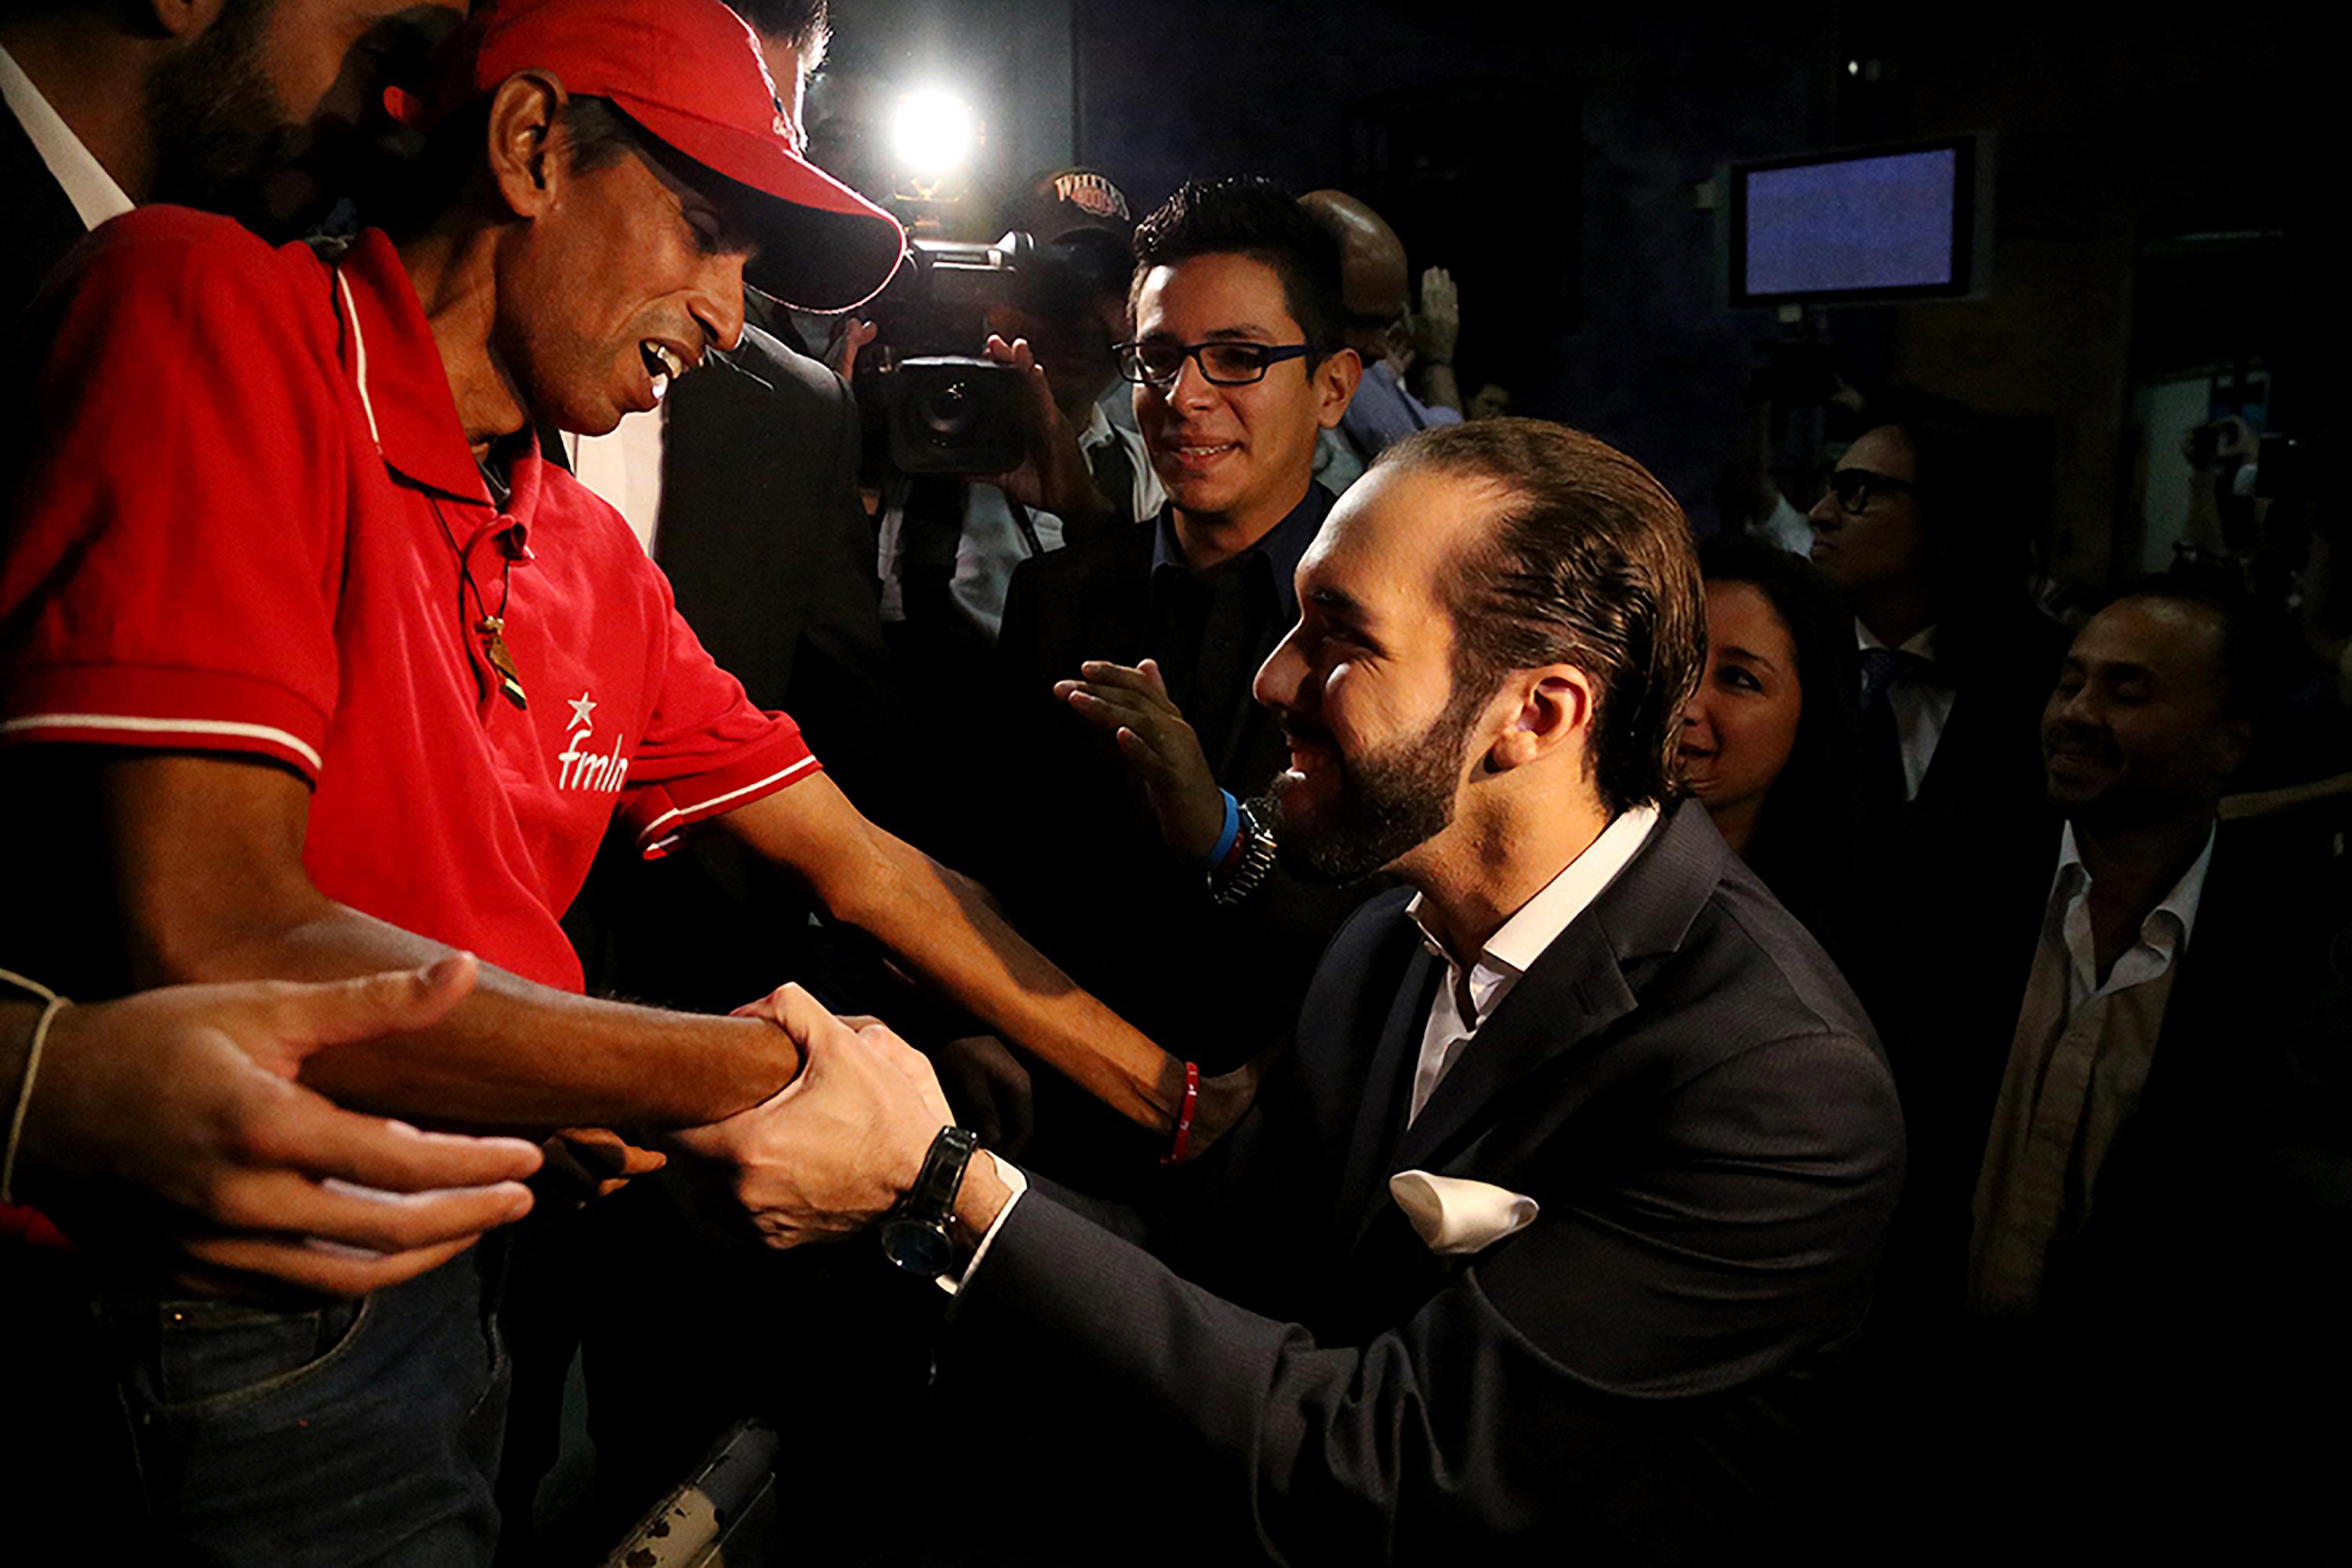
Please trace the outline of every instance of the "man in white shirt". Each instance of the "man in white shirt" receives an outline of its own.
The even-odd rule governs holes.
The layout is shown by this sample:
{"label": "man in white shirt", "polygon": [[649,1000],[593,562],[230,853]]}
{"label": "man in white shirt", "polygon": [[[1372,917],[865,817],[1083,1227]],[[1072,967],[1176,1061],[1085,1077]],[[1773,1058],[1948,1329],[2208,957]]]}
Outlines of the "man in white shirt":
{"label": "man in white shirt", "polygon": [[1889,1403],[1891,1473],[1862,1480],[1896,1521],[1936,1516],[1967,1521],[1954,1549],[2012,1547],[2019,1538],[2097,1540],[2112,1555],[2216,1545],[2253,1559],[2290,1558],[2307,1541],[2340,1461],[2311,1436],[2339,1418],[2352,1373],[2336,1282],[2352,1228],[2341,980],[2352,944],[2336,943],[2337,1001],[2319,998],[2344,909],[2294,836],[2259,820],[2223,820],[2220,808],[2267,691],[2260,643],[2243,608],[2168,584],[2126,594],[2077,635],[2042,721],[2050,799],[2064,819],[2032,842],[2036,861],[1988,860],[1983,876],[2007,910],[1969,944],[1943,952],[1956,1063],[1950,1103],[1916,1105],[1913,1224],[1933,1230],[1935,1313],[1911,1339]]}
{"label": "man in white shirt", "polygon": [[2192,597],[2126,596],[2094,617],[2075,638],[2042,720],[2051,799],[2066,813],[2059,852],[1976,1189],[1969,1290],[1972,1309],[1994,1316],[2030,1315],[2097,1204],[2099,1176],[2118,1133],[2137,1110],[2168,1021],[2168,1004],[2197,933],[2202,897],[2214,858],[2220,799],[2253,736],[2231,645],[2246,635],[2225,608]]}
{"label": "man in white shirt", "polygon": [[142,202],[171,202],[226,213],[272,237],[282,237],[365,181],[366,157],[394,128],[380,101],[383,88],[422,64],[433,44],[465,17],[464,0],[220,0],[208,4],[81,5],[72,0],[29,0],[0,16],[0,189],[12,236],[0,268],[0,316],[14,319],[50,267],[82,233]]}
{"label": "man in white shirt", "polygon": [[[1024,1456],[980,1488],[944,1487],[959,1547],[1009,1534],[1022,1561],[1285,1561],[1715,1560],[1772,1540],[1801,1491],[1821,1389],[1858,1325],[1903,1161],[1891,1082],[1857,1005],[1817,946],[1732,856],[1696,803],[1675,800],[1667,767],[1704,636],[1696,562],[1679,508],[1639,465],[1585,435],[1507,418],[1421,433],[1395,445],[1334,510],[1296,572],[1299,621],[1258,673],[1256,695],[1281,715],[1291,763],[1274,787],[1279,852],[1311,876],[1347,881],[1384,867],[1413,889],[1375,896],[1335,938],[1299,1016],[1294,1049],[1176,1210],[1147,1226],[977,1152],[934,1183],[960,1133],[940,1128],[922,1068],[883,1033],[830,1026],[812,1065],[867,1063],[876,1107],[866,1151],[814,1175],[839,1226],[901,1203],[893,1226],[935,1218],[941,1246],[917,1261],[955,1284],[943,1368],[957,1410],[988,1409],[996,1449]],[[899,1488],[894,1521],[916,1530],[915,1497]]]}

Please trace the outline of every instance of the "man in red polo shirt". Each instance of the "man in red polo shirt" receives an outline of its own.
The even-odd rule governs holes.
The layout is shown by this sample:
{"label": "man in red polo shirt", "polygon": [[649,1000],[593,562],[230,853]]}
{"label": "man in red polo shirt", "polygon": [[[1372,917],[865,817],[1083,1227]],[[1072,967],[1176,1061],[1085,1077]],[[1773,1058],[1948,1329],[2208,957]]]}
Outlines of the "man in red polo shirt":
{"label": "man in red polo shirt", "polygon": [[[478,990],[432,1028],[319,1053],[302,1077],[348,1105],[466,1127],[691,1127],[766,1102],[803,1061],[789,1016],[716,1020],[587,999],[557,923],[616,811],[646,853],[713,819],[803,879],[834,918],[863,928],[961,1004],[1147,1125],[1167,1126],[1185,1103],[1185,1070],[1020,942],[971,886],[866,822],[824,777],[787,718],[757,710],[699,647],[619,516],[538,455],[534,421],[599,434],[741,331],[743,275],[807,308],[847,309],[882,285],[902,247],[891,219],[803,163],[748,30],[715,0],[505,0],[461,32],[434,100],[399,107],[432,134],[415,222],[332,256],[298,245],[274,251],[222,219],[151,208],[100,230],[33,316],[0,605],[0,800],[18,825],[26,874],[0,910],[0,945],[84,996],[169,980],[363,974],[469,947],[487,961]],[[499,1359],[471,1259],[325,1312],[211,1314],[138,1288],[100,1298],[137,1436],[146,1500],[173,1554],[236,1562],[483,1562],[497,1528],[486,1479],[500,1415]],[[875,1089],[854,1073],[824,1074],[698,1142],[787,1212],[796,1149],[856,1138]],[[941,757],[944,786],[982,758]]]}

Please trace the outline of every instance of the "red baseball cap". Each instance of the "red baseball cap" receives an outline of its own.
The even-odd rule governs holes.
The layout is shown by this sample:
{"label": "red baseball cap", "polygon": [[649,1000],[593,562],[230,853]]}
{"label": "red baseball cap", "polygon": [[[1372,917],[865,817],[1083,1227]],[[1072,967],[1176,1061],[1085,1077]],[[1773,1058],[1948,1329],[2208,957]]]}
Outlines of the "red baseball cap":
{"label": "red baseball cap", "polygon": [[444,44],[436,60],[429,104],[392,88],[385,101],[396,119],[422,131],[526,68],[549,71],[571,95],[605,98],[672,151],[748,190],[741,216],[761,244],[746,270],[750,283],[797,308],[820,314],[853,310],[877,293],[894,274],[905,249],[905,232],[888,213],[807,162],[748,24],[718,0],[490,0]]}

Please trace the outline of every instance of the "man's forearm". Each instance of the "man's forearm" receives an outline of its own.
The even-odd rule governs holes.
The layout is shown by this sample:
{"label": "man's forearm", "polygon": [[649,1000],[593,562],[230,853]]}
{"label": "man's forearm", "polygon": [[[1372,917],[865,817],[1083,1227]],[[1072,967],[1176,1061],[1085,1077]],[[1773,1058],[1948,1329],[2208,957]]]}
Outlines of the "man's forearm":
{"label": "man's forearm", "polygon": [[[484,963],[476,991],[436,1026],[412,1035],[323,1049],[306,1064],[302,1080],[347,1106],[437,1123],[473,1127],[540,1129],[583,1125],[668,1128],[712,1122],[760,1102],[796,1075],[800,1054],[789,1036],[762,1020],[703,1016],[587,998],[528,981]],[[323,899],[279,923],[246,931],[231,944],[186,955],[156,983],[205,980],[341,978],[428,963],[448,948]]]}
{"label": "man's forearm", "polygon": [[1457,413],[1463,410],[1463,402],[1454,371],[1450,363],[1423,361],[1414,367],[1419,386],[1419,395],[1425,406],[1450,408]]}
{"label": "man's forearm", "polygon": [[1157,1131],[1170,1128],[1182,1091],[1182,1064],[1079,986],[1020,937],[988,903],[978,886],[904,843],[877,831],[885,874],[866,885],[854,905],[833,913],[866,931],[1006,1038],[1030,1050],[1129,1120]]}

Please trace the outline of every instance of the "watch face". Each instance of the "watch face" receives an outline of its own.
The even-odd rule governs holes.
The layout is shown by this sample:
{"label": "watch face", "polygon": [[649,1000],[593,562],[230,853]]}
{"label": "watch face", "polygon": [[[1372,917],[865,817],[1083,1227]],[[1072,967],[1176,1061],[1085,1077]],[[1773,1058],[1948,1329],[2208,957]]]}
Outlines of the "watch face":
{"label": "watch face", "polygon": [[952,1261],[952,1247],[944,1225],[904,1218],[887,1220],[880,1229],[880,1243],[886,1257],[897,1267],[928,1278],[936,1278],[947,1272]]}

